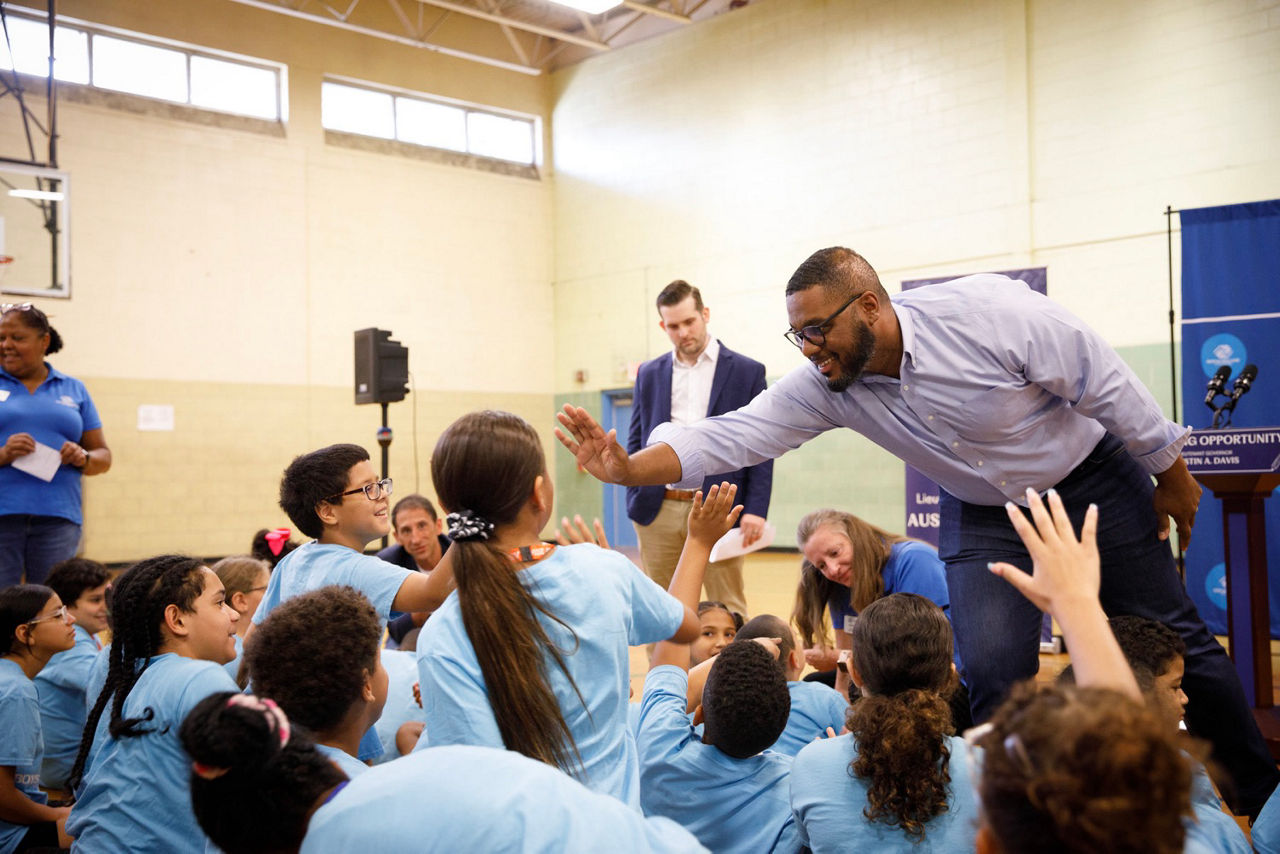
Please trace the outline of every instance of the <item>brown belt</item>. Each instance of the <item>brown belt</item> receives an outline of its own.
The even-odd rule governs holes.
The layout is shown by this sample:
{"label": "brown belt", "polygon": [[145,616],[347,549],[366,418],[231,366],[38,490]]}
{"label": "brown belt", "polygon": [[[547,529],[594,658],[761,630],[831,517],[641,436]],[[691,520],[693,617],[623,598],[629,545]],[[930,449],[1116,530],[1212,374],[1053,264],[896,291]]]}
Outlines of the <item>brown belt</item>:
{"label": "brown belt", "polygon": [[692,501],[696,493],[696,490],[684,490],[666,489],[664,493],[664,499],[669,500],[688,501]]}

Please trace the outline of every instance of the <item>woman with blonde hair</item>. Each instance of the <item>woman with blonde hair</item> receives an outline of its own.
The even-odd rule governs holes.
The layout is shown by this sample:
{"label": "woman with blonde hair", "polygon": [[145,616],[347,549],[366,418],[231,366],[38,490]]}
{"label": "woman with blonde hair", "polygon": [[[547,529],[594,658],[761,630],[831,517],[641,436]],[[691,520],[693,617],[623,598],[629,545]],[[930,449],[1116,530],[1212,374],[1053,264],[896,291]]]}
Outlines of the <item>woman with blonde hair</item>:
{"label": "woman with blonde hair", "polygon": [[[949,615],[949,602],[944,567],[935,548],[924,542],[887,532],[847,512],[823,508],[805,515],[797,526],[797,543],[804,557],[792,617],[800,633],[807,661],[821,671],[835,668],[841,650],[851,650],[850,632],[857,615],[874,601],[893,593],[916,593],[933,602]],[[848,673],[837,671],[835,688],[843,693],[848,691]],[[836,637],[834,649],[828,644],[827,621],[828,614]]]}

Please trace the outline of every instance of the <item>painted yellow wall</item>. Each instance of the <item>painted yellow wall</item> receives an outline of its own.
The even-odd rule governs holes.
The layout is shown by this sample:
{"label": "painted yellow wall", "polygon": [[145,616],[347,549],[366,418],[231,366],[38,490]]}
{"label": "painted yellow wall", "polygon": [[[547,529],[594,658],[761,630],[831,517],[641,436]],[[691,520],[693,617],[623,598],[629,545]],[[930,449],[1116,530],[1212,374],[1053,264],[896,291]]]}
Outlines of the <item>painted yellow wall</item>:
{"label": "painted yellow wall", "polygon": [[[430,496],[429,455],[439,431],[457,416],[479,407],[512,408],[550,435],[553,383],[552,202],[549,183],[327,144],[320,123],[319,91],[323,74],[337,74],[543,116],[548,80],[489,68],[217,0],[111,3],[61,2],[58,11],[71,17],[288,64],[290,116],[282,136],[183,121],[159,105],[136,113],[68,95],[60,109],[60,166],[73,174],[72,233],[73,300],[40,300],[68,344],[52,363],[86,382],[101,412],[116,462],[110,474],[86,481],[86,554],[118,562],[173,549],[211,556],[244,551],[255,529],[289,523],[276,505],[277,478],[292,456],[331,442],[357,441],[377,456],[378,407],[353,405],[353,330],[378,325],[408,346],[417,394],[392,407],[392,473],[400,496],[413,489],[411,414],[417,407],[420,489]],[[137,405],[173,404],[177,426],[173,434],[137,431]],[[0,154],[23,149],[15,114],[0,113]]]}
{"label": "painted yellow wall", "polygon": [[[1164,210],[1248,201],[1280,196],[1280,114],[1274,107],[1280,87],[1280,17],[1274,7],[1248,2],[987,0],[959,3],[948,0],[764,0],[701,24],[565,69],[554,76],[555,266],[557,329],[556,350],[556,389],[564,395],[626,385],[625,366],[668,348],[652,303],[660,287],[678,276],[700,287],[712,312],[712,333],[764,362],[773,377],[802,364],[785,340],[784,284],[811,251],[830,245],[851,245],[871,261],[892,293],[903,279],[1047,265],[1050,294],[1091,323],[1127,357],[1138,362],[1169,335]],[[834,503],[899,531],[903,526],[901,464],[854,436],[832,435],[778,461],[772,514],[786,532],[806,509]],[[1168,389],[1168,372],[1139,367],[1157,395]],[[587,384],[572,381],[576,370],[588,371]]]}

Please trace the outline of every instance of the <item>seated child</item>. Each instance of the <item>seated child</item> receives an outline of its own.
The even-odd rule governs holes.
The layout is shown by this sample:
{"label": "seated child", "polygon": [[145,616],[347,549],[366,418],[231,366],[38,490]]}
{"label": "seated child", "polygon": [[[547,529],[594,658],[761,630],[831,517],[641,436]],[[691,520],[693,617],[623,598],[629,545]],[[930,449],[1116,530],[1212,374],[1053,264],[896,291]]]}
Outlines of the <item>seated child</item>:
{"label": "seated child", "polygon": [[952,661],[953,642],[950,624],[938,605],[917,594],[895,593],[872,601],[851,626],[852,656],[847,665],[850,677],[863,694],[848,713],[848,734],[811,743],[797,754],[792,774],[791,804],[807,845],[816,853],[841,850],[973,852],[973,829],[978,809],[970,776],[970,755],[963,739],[954,736],[948,699],[957,680]]}
{"label": "seated child", "polygon": [[374,761],[379,764],[395,759],[412,751],[422,733],[426,715],[413,690],[419,679],[416,657],[412,651],[392,649],[382,649],[381,654],[382,664],[387,673],[388,679],[387,701],[375,727],[385,752]]}
{"label": "seated child", "polygon": [[[262,623],[279,604],[296,595],[330,585],[349,585],[364,595],[374,607],[383,630],[392,610],[407,612],[433,611],[444,601],[452,587],[453,575],[447,555],[430,575],[394,566],[374,556],[362,554],[366,545],[390,532],[388,509],[391,481],[377,479],[364,447],[340,443],[298,457],[285,469],[280,486],[280,504],[300,531],[315,539],[284,555],[271,574],[265,593],[253,617],[254,626]],[[358,759],[374,759],[383,752],[376,733],[371,728],[363,740]]]}
{"label": "seated child", "polygon": [[381,714],[387,695],[387,676],[380,659],[381,629],[377,615],[365,597],[350,587],[329,586],[288,599],[257,627],[246,646],[245,659],[256,695],[274,700],[291,720],[309,729],[318,750],[337,764],[349,778],[370,770],[356,758],[361,739]]}
{"label": "seated child", "polygon": [[[641,760],[641,803],[646,815],[663,815],[680,823],[715,852],[799,852],[800,842],[787,797],[791,757],[767,751],[786,727],[790,701],[785,678],[773,651],[754,641],[735,641],[701,666],[708,670],[692,725],[687,716],[689,647],[667,642],[657,643],[645,685],[637,736]],[[706,503],[696,494],[689,520],[689,533],[669,590],[691,606],[696,602],[711,547],[734,523],[742,507],[730,509],[737,488],[712,487]],[[699,740],[693,725],[704,724],[704,733]]]}
{"label": "seated child", "polygon": [[189,788],[189,766],[178,740],[178,728],[190,710],[208,695],[237,688],[222,666],[234,657],[234,626],[239,615],[224,602],[222,582],[198,559],[174,554],[144,560],[124,572],[112,586],[113,636],[106,680],[87,718],[84,736],[68,782],[78,797],[68,820],[68,831],[76,840],[76,848],[85,852],[128,851],[203,852],[207,842],[192,813]]}
{"label": "seated child", "polygon": [[210,567],[223,583],[228,605],[236,611],[240,618],[237,622],[235,639],[236,657],[226,665],[227,672],[243,686],[248,683],[238,679],[243,653],[243,641],[252,624],[252,618],[267,588],[272,564],[250,555],[227,556]]}
{"label": "seated child", "polygon": [[[1157,621],[1142,616],[1113,616],[1109,621],[1110,628],[1131,667],[1148,706],[1163,720],[1171,733],[1179,733],[1188,699],[1181,686],[1184,670],[1185,642],[1175,631]],[[1195,819],[1186,821],[1189,848],[1199,843],[1213,851],[1249,854],[1251,847],[1235,819],[1225,813],[1203,764],[1192,760],[1192,805]]]}
{"label": "seated child", "polygon": [[106,568],[98,562],[82,558],[74,558],[54,565],[46,582],[58,595],[74,618],[75,645],[69,650],[56,654],[34,680],[39,693],[44,746],[44,759],[41,768],[41,785],[48,790],[64,791],[80,744],[87,715],[87,691],[92,667],[100,647],[96,635],[107,628],[106,595],[110,576]]}
{"label": "seated child", "polygon": [[836,733],[843,731],[849,708],[847,700],[832,688],[822,683],[798,681],[805,664],[802,650],[797,648],[794,632],[789,624],[774,615],[758,615],[746,623],[738,634],[738,639],[771,638],[777,639],[780,663],[787,681],[791,701],[790,712],[786,728],[771,750],[793,756],[817,738],[828,736],[828,728]]}
{"label": "seated child", "polygon": [[69,844],[64,828],[69,808],[48,806],[46,794],[39,788],[43,746],[39,701],[33,679],[55,655],[70,650],[75,642],[74,619],[53,590],[41,585],[16,584],[0,591],[0,638],[4,638],[4,652],[0,659],[0,852],[65,846]]}
{"label": "seated child", "polygon": [[569,772],[590,788],[639,806],[639,774],[634,737],[626,725],[629,687],[629,646],[674,637],[685,643],[698,636],[697,614],[661,589],[624,556],[589,543],[558,547],[543,543],[539,536],[551,518],[554,489],[546,468],[542,442],[533,427],[514,414],[493,411],[471,413],[452,424],[440,437],[431,459],[433,482],[447,517],[452,544],[443,563],[452,562],[459,589],[427,621],[417,647],[421,692],[426,714],[426,735],[416,748],[454,744],[506,747]]}
{"label": "seated child", "polygon": [[304,854],[349,854],[354,851],[405,852],[553,851],[568,854],[594,854],[604,849],[614,854],[692,854],[706,851],[685,831],[662,817],[647,819],[610,796],[594,793],[554,768],[511,751],[482,747],[459,746],[425,749],[351,779],[315,749],[303,728],[293,726],[281,710],[269,701],[243,695],[221,694],[206,698],[181,725],[181,741],[192,760],[191,795],[196,815],[214,843],[226,852],[300,851]]}
{"label": "seated child", "polygon": [[742,624],[724,603],[716,601],[703,601],[698,603],[697,612],[700,623],[700,635],[690,646],[690,665],[696,666],[716,655],[726,646],[733,641]]}

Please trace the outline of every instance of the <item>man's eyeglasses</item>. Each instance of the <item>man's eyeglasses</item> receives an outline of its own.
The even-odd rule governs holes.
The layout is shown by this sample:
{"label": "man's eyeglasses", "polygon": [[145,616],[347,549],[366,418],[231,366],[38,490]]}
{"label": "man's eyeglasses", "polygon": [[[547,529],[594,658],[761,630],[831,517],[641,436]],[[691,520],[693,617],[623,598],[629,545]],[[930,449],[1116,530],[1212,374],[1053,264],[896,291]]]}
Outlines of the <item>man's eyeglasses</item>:
{"label": "man's eyeglasses", "polygon": [[343,497],[361,492],[370,500],[377,500],[384,496],[388,496],[392,494],[393,483],[391,478],[385,478],[354,489],[332,495],[322,499],[327,502],[336,499],[340,502]]}
{"label": "man's eyeglasses", "polygon": [[825,344],[825,334],[839,315],[843,312],[859,297],[867,291],[863,291],[854,294],[829,316],[817,324],[806,326],[799,330],[789,329],[783,335],[798,348],[803,349],[806,340],[818,348]]}
{"label": "man's eyeglasses", "polygon": [[42,617],[28,621],[28,625],[32,625],[43,622],[55,620],[60,620],[65,621],[69,614],[67,608],[64,604],[52,614],[48,616]]}

